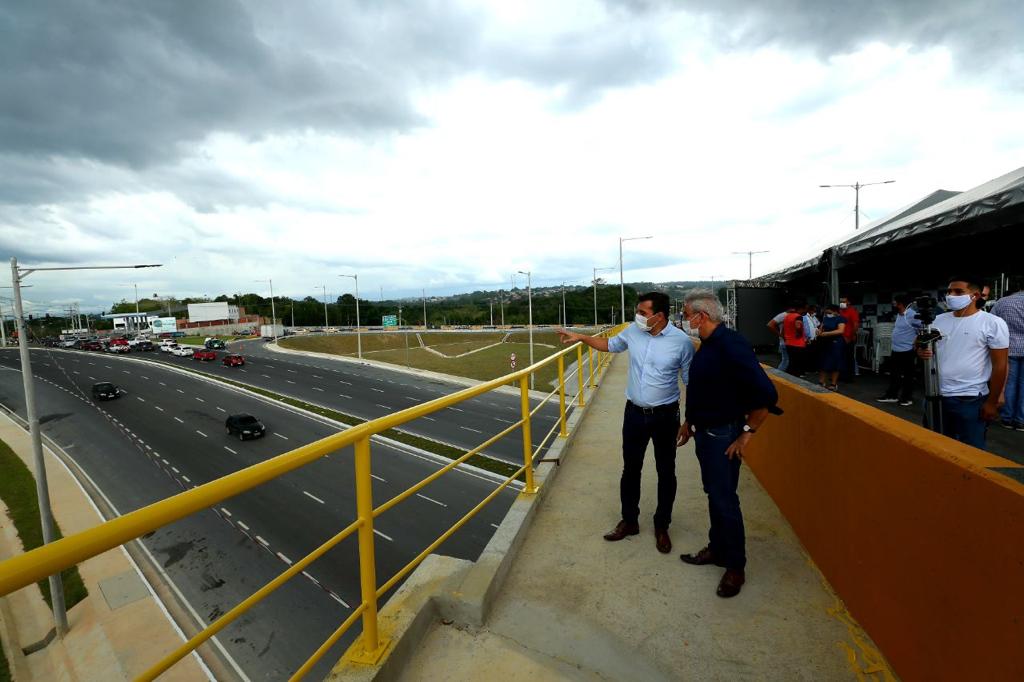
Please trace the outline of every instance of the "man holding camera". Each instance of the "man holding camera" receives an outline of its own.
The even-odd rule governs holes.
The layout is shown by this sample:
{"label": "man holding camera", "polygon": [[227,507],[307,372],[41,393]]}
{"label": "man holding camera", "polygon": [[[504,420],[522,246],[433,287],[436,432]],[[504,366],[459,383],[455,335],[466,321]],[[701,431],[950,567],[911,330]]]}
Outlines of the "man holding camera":
{"label": "man holding camera", "polygon": [[[950,311],[937,316],[932,327],[941,333],[941,337],[935,344],[935,357],[938,372],[943,434],[984,450],[988,425],[997,419],[1007,377],[1009,337],[1008,329],[1005,321],[981,309],[978,302],[982,300],[982,286],[978,278],[960,277],[950,281],[947,289],[946,304]],[[918,347],[917,355],[925,359],[933,357],[931,349]]]}
{"label": "man holding camera", "polygon": [[876,401],[882,403],[898,403],[902,406],[911,406],[915,376],[915,352],[916,336],[922,325],[917,318],[917,313],[911,305],[912,297],[903,294],[895,296],[893,306],[897,314],[892,335],[892,344],[890,384],[885,394]]}

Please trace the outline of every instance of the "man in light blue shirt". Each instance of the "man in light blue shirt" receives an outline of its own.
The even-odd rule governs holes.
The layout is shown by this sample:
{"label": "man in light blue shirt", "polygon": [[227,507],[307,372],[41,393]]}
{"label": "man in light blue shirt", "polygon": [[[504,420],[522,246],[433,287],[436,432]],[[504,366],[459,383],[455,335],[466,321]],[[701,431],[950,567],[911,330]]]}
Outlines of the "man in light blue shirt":
{"label": "man in light blue shirt", "polygon": [[913,389],[916,378],[916,358],[915,345],[917,334],[922,326],[918,319],[916,310],[911,306],[912,298],[906,295],[894,296],[893,308],[897,313],[892,338],[892,352],[890,358],[890,382],[886,393],[876,401],[882,403],[898,403],[902,406],[913,406]]}
{"label": "man in light blue shirt", "polygon": [[669,553],[672,547],[668,532],[676,490],[675,462],[676,442],[680,430],[679,381],[687,382],[689,366],[696,349],[689,335],[668,323],[669,297],[659,291],[639,296],[634,323],[610,340],[559,330],[563,343],[580,341],[598,350],[616,353],[628,350],[630,362],[623,427],[623,469],[620,483],[621,519],[615,528],[603,537],[609,541],[617,541],[639,533],[639,507],[642,467],[648,443],[653,441],[655,461],[658,476],[657,507],[654,517],[656,548],[663,553]]}

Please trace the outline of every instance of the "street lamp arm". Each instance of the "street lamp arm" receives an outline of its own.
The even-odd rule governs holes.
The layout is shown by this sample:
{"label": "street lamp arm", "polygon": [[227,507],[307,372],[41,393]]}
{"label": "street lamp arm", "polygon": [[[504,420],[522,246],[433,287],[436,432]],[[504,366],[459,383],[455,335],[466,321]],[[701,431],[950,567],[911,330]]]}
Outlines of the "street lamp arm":
{"label": "street lamp arm", "polygon": [[17,268],[19,279],[26,277],[33,272],[42,271],[58,271],[81,270],[118,269],[132,269],[156,267],[162,267],[162,264],[143,264],[141,265],[113,266],[86,266],[64,267],[47,267]]}

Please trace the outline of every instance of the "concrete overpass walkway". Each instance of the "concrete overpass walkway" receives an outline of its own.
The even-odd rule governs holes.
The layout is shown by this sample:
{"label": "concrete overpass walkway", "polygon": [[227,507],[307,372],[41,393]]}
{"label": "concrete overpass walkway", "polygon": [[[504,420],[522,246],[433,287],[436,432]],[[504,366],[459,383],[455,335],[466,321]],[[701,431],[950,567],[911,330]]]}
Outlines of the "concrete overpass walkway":
{"label": "concrete overpass walkway", "polygon": [[677,470],[679,485],[672,528],[673,552],[665,556],[656,551],[650,518],[653,513],[656,479],[651,452],[643,476],[640,535],[612,544],[600,537],[618,521],[618,481],[621,463],[620,432],[627,364],[622,356],[613,362],[564,459],[561,471],[543,502],[484,626],[473,632],[437,621],[403,670],[403,680],[744,680],[796,680],[895,679],[883,658],[816,569],[782,515],[748,469],[744,468],[740,488],[748,536],[747,583],[739,597],[725,601],[714,594],[722,569],[684,565],[677,555],[704,547],[707,536],[707,510],[692,442],[678,451]]}

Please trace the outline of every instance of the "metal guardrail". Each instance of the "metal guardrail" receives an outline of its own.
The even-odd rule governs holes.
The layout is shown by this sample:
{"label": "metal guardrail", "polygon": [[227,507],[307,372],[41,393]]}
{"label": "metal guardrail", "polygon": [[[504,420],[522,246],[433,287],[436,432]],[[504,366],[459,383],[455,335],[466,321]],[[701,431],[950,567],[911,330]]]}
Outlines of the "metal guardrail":
{"label": "metal guardrail", "polygon": [[[568,437],[566,381],[576,374],[577,392],[568,403],[584,407],[586,388],[596,389],[598,377],[611,356],[587,347],[585,373],[583,344],[578,342],[526,368],[434,400],[350,428],[122,516],[0,563],[0,597],[48,576],[272,480],[346,446],[354,445],[357,519],[209,625],[140,676],[141,680],[153,680],[353,533],[358,535],[361,603],[293,675],[291,680],[301,679],[361,616],[364,627],[352,660],[373,665],[383,657],[388,643],[380,637],[378,627],[378,600],[422,562],[431,553],[521,475],[526,483],[520,494],[534,494],[538,490],[533,477],[534,458],[555,434]],[[373,507],[370,436],[497,389],[510,383],[519,383],[521,416],[518,421],[379,506]],[[523,465],[388,580],[378,586],[373,525],[376,518],[491,445],[521,427],[523,439]],[[534,449],[531,441],[531,417],[557,393],[559,398],[559,419]],[[557,364],[558,386],[530,409],[529,377],[550,364]],[[565,375],[565,357],[576,353],[576,369]],[[622,331],[623,324],[596,335],[610,337]]]}

